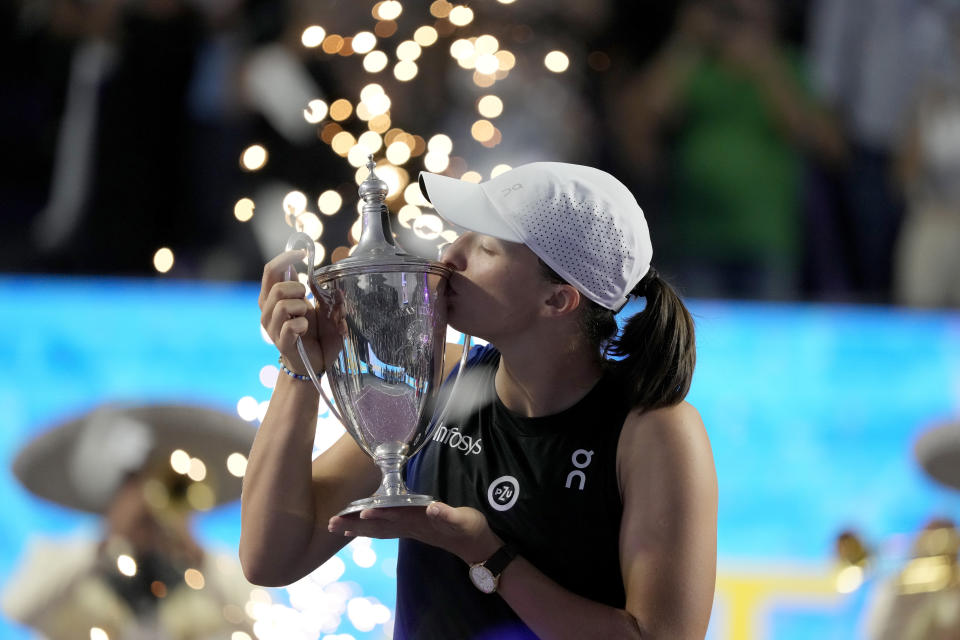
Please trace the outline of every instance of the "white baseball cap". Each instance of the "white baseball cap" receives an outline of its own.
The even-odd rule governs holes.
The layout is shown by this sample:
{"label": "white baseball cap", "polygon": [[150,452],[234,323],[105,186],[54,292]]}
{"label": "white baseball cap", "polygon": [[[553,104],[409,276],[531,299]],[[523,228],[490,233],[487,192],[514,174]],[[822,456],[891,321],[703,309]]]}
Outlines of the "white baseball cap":
{"label": "white baseball cap", "polygon": [[478,184],[426,172],[420,172],[420,189],[442,217],[463,228],[511,242],[523,243],[560,276],[597,304],[617,312],[627,303],[630,292],[649,270],[652,257],[652,246],[646,221],[641,208],[625,185],[608,173],[591,167],[557,162],[536,162],[517,167],[486,182]]}

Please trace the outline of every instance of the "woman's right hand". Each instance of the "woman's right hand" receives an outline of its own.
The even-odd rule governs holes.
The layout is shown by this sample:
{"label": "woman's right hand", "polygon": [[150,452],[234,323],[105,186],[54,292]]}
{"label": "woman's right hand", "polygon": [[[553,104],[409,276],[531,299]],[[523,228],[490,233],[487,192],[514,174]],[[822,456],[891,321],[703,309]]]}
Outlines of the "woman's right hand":
{"label": "woman's right hand", "polygon": [[285,281],[287,270],[306,256],[303,250],[285,251],[265,264],[259,299],[262,325],[282,356],[285,366],[295,372],[306,375],[306,369],[297,350],[296,341],[297,336],[301,337],[310,360],[318,375],[322,375],[324,369],[336,359],[342,347],[342,339],[347,329],[343,314],[343,300],[336,301],[331,310],[323,299],[318,299],[316,309],[306,301],[306,287],[297,280]]}

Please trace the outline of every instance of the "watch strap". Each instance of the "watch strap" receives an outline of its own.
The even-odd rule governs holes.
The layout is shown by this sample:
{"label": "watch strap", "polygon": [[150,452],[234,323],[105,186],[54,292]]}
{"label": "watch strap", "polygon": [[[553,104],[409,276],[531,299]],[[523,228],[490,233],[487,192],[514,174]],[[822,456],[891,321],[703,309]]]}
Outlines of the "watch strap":
{"label": "watch strap", "polygon": [[494,576],[499,576],[502,572],[515,557],[516,553],[514,549],[507,544],[503,544],[492,556],[482,563],[484,567],[488,569]]}

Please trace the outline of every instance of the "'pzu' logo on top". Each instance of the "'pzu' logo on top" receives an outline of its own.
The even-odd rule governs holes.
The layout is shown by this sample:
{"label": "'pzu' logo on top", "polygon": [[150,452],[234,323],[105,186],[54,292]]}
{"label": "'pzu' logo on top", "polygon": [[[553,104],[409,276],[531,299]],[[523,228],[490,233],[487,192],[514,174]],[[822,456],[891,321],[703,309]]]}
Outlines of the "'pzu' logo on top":
{"label": "'pzu' logo on top", "polygon": [[516,478],[512,476],[502,476],[492,482],[489,486],[487,494],[489,504],[497,511],[505,511],[513,507],[519,496],[520,489],[519,484]]}

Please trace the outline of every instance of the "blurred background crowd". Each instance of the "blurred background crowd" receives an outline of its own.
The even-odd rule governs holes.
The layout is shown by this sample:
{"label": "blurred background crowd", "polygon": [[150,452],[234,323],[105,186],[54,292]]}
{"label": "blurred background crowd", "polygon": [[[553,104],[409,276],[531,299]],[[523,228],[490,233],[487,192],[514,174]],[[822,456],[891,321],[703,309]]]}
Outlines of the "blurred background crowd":
{"label": "blurred background crowd", "polygon": [[[659,267],[692,296],[777,300],[794,299],[956,306],[960,301],[956,273],[960,254],[960,7],[950,0],[861,0],[846,2],[787,0],[695,0],[657,3],[552,1],[482,2],[461,10],[446,2],[369,3],[250,0],[22,0],[3,4],[1,141],[10,165],[0,179],[1,271],[144,275],[163,271],[176,278],[256,279],[260,264],[278,251],[277,231],[255,218],[280,219],[284,194],[297,189],[311,205],[324,193],[321,239],[327,263],[350,248],[358,146],[399,170],[401,187],[423,167],[479,181],[498,168],[543,159],[592,164],[610,171],[631,185],[651,221]],[[388,97],[386,111],[362,107],[361,91],[373,83]],[[407,205],[420,206],[405,222],[425,211],[410,192],[390,200],[394,215]],[[170,249],[157,268],[154,257],[161,246]],[[397,140],[409,150],[383,153]]]}

